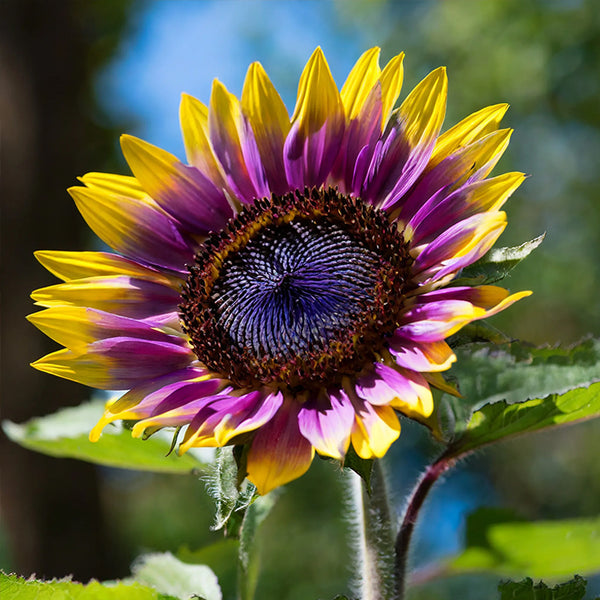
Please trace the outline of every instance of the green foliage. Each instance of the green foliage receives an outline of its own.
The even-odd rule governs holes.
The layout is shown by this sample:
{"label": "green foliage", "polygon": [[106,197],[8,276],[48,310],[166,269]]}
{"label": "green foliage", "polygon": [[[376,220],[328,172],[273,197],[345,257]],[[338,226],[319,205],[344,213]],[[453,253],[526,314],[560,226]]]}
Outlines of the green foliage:
{"label": "green foliage", "polygon": [[133,575],[129,580],[121,582],[101,582],[93,581],[85,585],[66,579],[61,580],[43,581],[32,579],[26,580],[15,575],[6,575],[0,572],[0,590],[3,600],[59,600],[63,599],[74,600],[187,600],[192,597],[201,600],[221,600],[222,596],[217,577],[209,567],[204,565],[188,564],[182,562],[169,553],[158,553],[141,556],[133,567]]}
{"label": "green foliage", "polygon": [[150,554],[140,557],[133,567],[133,579],[142,584],[150,586],[164,594],[185,600],[191,597],[207,600],[221,600],[222,596],[217,577],[209,567],[204,565],[195,565],[183,563],[171,554],[172,553],[162,553]]}
{"label": "green foliage", "polygon": [[207,466],[195,457],[192,452],[179,457],[174,454],[169,454],[170,440],[157,435],[144,441],[132,438],[131,433],[120,425],[108,426],[99,441],[94,443],[89,441],[88,435],[91,428],[104,412],[104,403],[100,401],[92,401],[76,407],[63,409],[53,414],[43,417],[34,418],[23,424],[18,424],[8,421],[3,421],[3,430],[11,440],[27,448],[52,456],[78,459],[107,466],[163,473],[189,474],[204,471]]}
{"label": "green foliage", "polygon": [[464,433],[450,445],[447,456],[459,456],[482,446],[505,438],[509,436],[537,431],[546,428],[586,420],[600,415],[600,383],[596,383],[587,388],[576,388],[561,395],[554,394],[542,399],[536,399],[517,404],[509,404],[505,401],[486,405],[474,412]]}
{"label": "green foliage", "polygon": [[180,549],[177,553],[177,558],[186,563],[195,564],[206,565],[214,572],[218,579],[220,584],[224,600],[237,600],[237,560],[239,548],[239,541],[232,538],[227,538],[193,551],[185,547]]}
{"label": "green foliage", "polygon": [[586,590],[586,581],[581,577],[576,575],[573,580],[565,583],[559,584],[551,588],[541,581],[535,585],[531,578],[527,578],[519,582],[506,581],[499,584],[498,589],[501,593],[500,600],[580,600],[584,597]]}
{"label": "green foliage", "polygon": [[6,575],[0,572],[0,592],[3,600],[135,600],[177,600],[175,597],[163,594],[153,589],[138,583],[127,583],[103,584],[96,581],[92,581],[85,585],[65,579],[61,580],[43,581],[32,579],[26,580],[15,575]]}
{"label": "green foliage", "polygon": [[592,573],[600,570],[600,518],[529,522],[518,519],[508,511],[496,509],[479,509],[467,518],[466,549],[448,564],[447,573],[454,574],[469,572],[491,572],[511,576],[530,576],[548,578],[569,575],[575,572]]}
{"label": "green foliage", "polygon": [[[516,342],[499,346],[491,343],[465,345],[455,349],[458,359],[450,374],[451,378],[457,380],[462,398],[458,398],[449,394],[440,394],[436,401],[436,411],[431,419],[433,428],[440,431],[441,438],[452,443],[452,454],[457,455],[466,450],[465,444],[474,434],[471,430],[478,426],[478,436],[482,434],[481,421],[496,415],[515,414],[521,409],[509,408],[513,404],[534,400],[539,404],[544,399],[546,409],[556,400],[563,409],[572,411],[576,409],[576,400],[559,400],[559,396],[577,388],[584,388],[600,380],[600,340],[588,339],[570,348],[535,348]],[[562,419],[558,414],[556,423],[595,416],[595,410],[591,407],[587,412]],[[521,432],[517,430],[506,431],[504,423],[502,432],[498,430],[494,439]],[[537,405],[531,402],[521,408],[526,411]],[[500,422],[496,420],[493,427],[499,426]]]}
{"label": "green foliage", "polygon": [[516,247],[504,247],[491,250],[477,262],[465,268],[462,273],[460,278],[454,281],[452,285],[468,285],[472,286],[497,283],[503,279],[524,259],[543,242],[546,234],[543,234]]}

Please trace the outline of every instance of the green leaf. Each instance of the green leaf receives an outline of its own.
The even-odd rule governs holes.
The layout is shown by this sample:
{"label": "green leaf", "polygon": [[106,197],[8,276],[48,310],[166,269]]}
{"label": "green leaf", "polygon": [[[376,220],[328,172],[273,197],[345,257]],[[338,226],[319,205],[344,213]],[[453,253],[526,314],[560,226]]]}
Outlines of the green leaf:
{"label": "green leaf", "polygon": [[505,334],[485,321],[476,321],[465,326],[457,333],[451,336],[447,341],[450,346],[454,349],[464,344],[482,342],[490,342],[494,344],[509,344],[515,340]]}
{"label": "green leaf", "polygon": [[453,282],[453,285],[482,285],[495,283],[503,279],[525,258],[542,243],[545,237],[545,233],[535,238],[518,246],[512,247],[495,248],[490,251],[478,261],[463,270],[461,277]]}
{"label": "green leaf", "polygon": [[501,594],[500,600],[580,600],[584,597],[586,590],[586,582],[582,577],[575,575],[574,579],[568,582],[556,585],[555,587],[549,588],[545,583],[541,582],[535,584],[531,578],[527,578],[519,582],[506,581],[499,584],[498,589]]}
{"label": "green leaf", "polygon": [[514,435],[532,432],[555,426],[568,424],[600,416],[600,383],[596,383],[587,388],[578,388],[561,395],[555,394],[542,399],[536,399],[518,404],[509,404],[505,401],[486,405],[474,412],[464,433],[450,445],[446,453],[446,457],[457,457],[482,446]]}
{"label": "green leaf", "polygon": [[150,586],[162,593],[184,600],[192,597],[204,600],[221,600],[222,596],[217,577],[207,565],[193,565],[182,562],[168,552],[144,555],[137,560],[133,567],[133,579],[141,584]]}
{"label": "green leaf", "polygon": [[232,538],[226,538],[209,545],[193,551],[186,547],[181,548],[177,553],[177,558],[184,562],[194,564],[202,564],[211,568],[218,578],[221,586],[222,592],[224,598],[237,598],[237,579],[238,559],[239,541]]}
{"label": "green leaf", "polygon": [[600,381],[600,340],[589,339],[569,348],[534,348],[517,342],[500,346],[493,344],[471,344],[454,349],[458,359],[449,374],[449,379],[458,381],[461,399],[445,393],[436,398],[436,412],[434,417],[438,422],[444,438],[447,442],[458,436],[466,429],[474,409],[502,401],[506,404],[513,404],[532,399],[544,398],[552,394],[562,394],[572,389],[588,386],[592,383]]}
{"label": "green leaf", "polygon": [[465,551],[449,563],[444,573],[451,574],[482,572],[492,572],[509,576],[531,576],[543,578],[559,577],[576,573],[593,573],[600,570],[600,518],[582,518],[565,520],[528,522],[516,518],[506,510],[490,509],[479,509],[467,518],[466,545]]}
{"label": "green leaf", "polygon": [[94,443],[89,441],[88,436],[90,430],[104,412],[104,402],[99,400],[89,402],[76,407],[63,409],[51,415],[34,418],[24,424],[17,424],[10,421],[3,421],[3,430],[10,439],[26,448],[56,457],[73,458],[107,466],[165,473],[189,474],[204,471],[208,466],[197,458],[192,451],[180,457],[172,453],[168,457],[171,436],[161,436],[160,433],[146,440],[134,439],[129,431],[119,424],[106,427],[100,440]]}
{"label": "green leaf", "polygon": [[103,584],[96,581],[92,581],[85,585],[71,581],[67,579],[47,581],[40,581],[33,579],[26,580],[15,575],[6,575],[0,572],[0,597],[4,600],[136,600],[177,600],[172,596],[161,594],[156,590],[137,583],[111,583]]}

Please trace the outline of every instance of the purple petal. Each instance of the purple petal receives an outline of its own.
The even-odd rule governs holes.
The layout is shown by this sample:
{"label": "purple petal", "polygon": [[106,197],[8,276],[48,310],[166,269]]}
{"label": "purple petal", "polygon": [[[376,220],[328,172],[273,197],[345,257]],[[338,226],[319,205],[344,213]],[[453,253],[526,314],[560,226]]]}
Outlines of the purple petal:
{"label": "purple petal", "polygon": [[401,326],[397,330],[397,335],[419,342],[435,342],[443,340],[466,324],[479,316],[480,312],[471,303],[458,300],[443,300],[441,301],[415,305],[403,314]]}
{"label": "purple petal", "polygon": [[183,445],[196,443],[203,438],[212,439],[220,446],[228,443],[233,437],[257,429],[273,417],[283,402],[283,396],[280,392],[273,394],[260,390],[256,390],[241,396],[223,396],[217,397],[198,412],[191,422]]}
{"label": "purple petal", "polygon": [[158,204],[193,233],[200,235],[205,235],[210,232],[220,230],[233,215],[233,211],[224,194],[211,180],[194,167],[179,163],[174,165],[178,176],[172,178],[169,184],[163,187],[154,197]]}
{"label": "purple petal", "polygon": [[286,174],[289,185],[293,188],[302,190],[304,187],[319,186],[323,183],[332,169],[342,143],[344,132],[344,120],[332,114],[317,131],[306,133],[301,126],[300,120],[294,123],[287,137],[284,147],[284,161]]}
{"label": "purple petal", "polygon": [[[363,179],[359,175],[359,182],[356,190],[354,186],[360,171],[366,172],[365,162],[370,159],[377,140],[381,133],[382,106],[381,97],[381,86],[378,82],[368,96],[358,116],[347,124],[342,145],[331,175],[333,182],[339,184],[342,193],[359,193]],[[360,166],[357,172],[357,161],[360,156]]]}
{"label": "purple petal", "polygon": [[323,455],[335,458],[342,459],[347,451],[354,420],[354,409],[350,400],[343,390],[331,391],[328,396],[322,396],[316,400],[310,400],[301,407],[298,418],[300,430],[303,436],[308,439],[318,452]]}
{"label": "purple petal", "polygon": [[183,368],[196,358],[188,348],[165,342],[145,340],[123,337],[118,337],[99,341],[90,345],[87,353],[79,357],[79,361],[96,362],[106,366],[107,372],[111,381],[109,385],[102,389],[129,389],[148,379],[163,375]]}

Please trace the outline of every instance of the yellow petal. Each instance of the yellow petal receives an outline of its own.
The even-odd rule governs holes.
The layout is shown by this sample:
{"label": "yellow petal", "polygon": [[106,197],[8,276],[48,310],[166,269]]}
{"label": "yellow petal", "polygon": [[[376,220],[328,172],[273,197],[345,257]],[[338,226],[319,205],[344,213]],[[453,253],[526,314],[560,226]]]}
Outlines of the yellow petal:
{"label": "yellow petal", "polygon": [[526,177],[525,174],[518,172],[510,172],[499,176],[476,183],[470,196],[469,203],[477,206],[479,211],[494,211],[499,210],[506,201],[521,184]]}
{"label": "yellow petal", "polygon": [[256,138],[259,148],[267,142],[267,138],[274,137],[283,142],[290,128],[290,121],[287,109],[280,96],[260,63],[254,62],[249,67],[243,87],[241,101],[242,110],[249,120]]}
{"label": "yellow petal", "polygon": [[144,279],[152,280],[178,290],[182,283],[182,279],[150,269],[116,254],[101,252],[55,251],[36,251],[34,254],[37,260],[49,271],[63,281],[68,281],[91,277],[116,276],[120,275]]}
{"label": "yellow petal", "polygon": [[133,173],[147,194],[152,197],[160,196],[164,192],[165,188],[169,188],[173,179],[178,179],[180,175],[175,166],[181,162],[172,154],[139,138],[126,134],[121,136],[121,147],[126,160]]}
{"label": "yellow petal", "polygon": [[336,122],[344,119],[344,108],[338,91],[321,48],[319,46],[313,53],[306,65],[300,78],[296,105],[292,120],[299,122],[302,135],[307,136],[321,129],[325,122],[329,120]]}
{"label": "yellow petal", "polygon": [[247,477],[256,486],[259,493],[264,495],[273,489],[299,477],[307,471],[314,456],[314,448],[300,433],[298,426],[298,407],[294,405],[295,400],[287,398],[278,412],[271,421],[257,430],[247,455]]}
{"label": "yellow petal", "polygon": [[380,458],[384,456],[391,445],[400,435],[400,423],[392,407],[388,405],[375,406],[366,403],[365,407],[373,414],[357,414],[351,440],[356,453],[363,459]]}
{"label": "yellow petal", "polygon": [[103,173],[91,172],[79,178],[87,187],[106,192],[111,195],[115,195],[138,199],[143,199],[147,197],[147,193],[143,189],[135,177]]}
{"label": "yellow petal", "polygon": [[382,89],[382,126],[383,128],[397,100],[401,90],[403,82],[403,65],[404,53],[401,53],[390,60],[381,74],[380,78]]}
{"label": "yellow petal", "polygon": [[249,66],[242,93],[242,111],[250,123],[269,185],[272,192],[281,194],[288,191],[283,158],[284,143],[291,126],[288,113],[284,104],[260,63],[256,62]]}
{"label": "yellow petal", "polygon": [[379,65],[379,58],[380,50],[377,46],[366,51],[358,60],[350,72],[341,90],[340,94],[345,110],[346,116],[350,121],[358,116],[364,103],[373,87],[379,79],[381,72]]}
{"label": "yellow petal", "polygon": [[96,388],[102,389],[106,389],[106,385],[109,380],[108,374],[107,361],[100,356],[96,356],[90,360],[81,360],[82,355],[75,353],[68,349],[63,349],[47,355],[32,363],[31,366],[40,371]]}
{"label": "yellow petal", "polygon": [[188,164],[195,166],[213,181],[218,182],[221,187],[225,185],[222,171],[213,151],[209,140],[208,125],[208,109],[202,102],[187,94],[182,94],[180,106],[180,121]]}
{"label": "yellow petal", "polygon": [[248,128],[238,99],[226,89],[220,81],[214,80],[210,103],[209,122],[210,138],[216,154],[232,184],[243,199],[249,200],[270,195],[261,162],[254,159],[246,160],[245,152],[249,150],[255,141],[253,134]]}
{"label": "yellow petal", "polygon": [[180,297],[177,291],[150,280],[131,279],[122,275],[112,277],[93,277],[71,281],[56,285],[44,287],[34,291],[31,296],[38,305],[47,307],[60,306],[83,306],[117,314],[136,318],[175,311]]}
{"label": "yellow petal", "polygon": [[47,309],[27,316],[28,320],[50,338],[69,349],[83,352],[88,344],[93,343],[96,339],[90,319],[90,314],[87,309],[82,307],[65,306]]}
{"label": "yellow petal", "polygon": [[445,115],[447,91],[447,79],[445,67],[440,67],[432,72],[415,87],[404,101],[398,110],[397,116],[398,122],[402,125],[404,134],[411,148],[421,145],[427,145],[435,139],[442,125]]}
{"label": "yellow petal", "polygon": [[414,396],[408,402],[406,398],[395,398],[389,405],[411,418],[415,418],[420,419],[429,417],[432,413],[434,408],[433,397],[430,389],[424,377],[420,377],[421,381],[414,377],[408,380],[414,392]]}
{"label": "yellow petal", "polygon": [[485,136],[493,131],[497,130],[500,122],[508,108],[508,104],[497,104],[480,110],[472,114],[464,119],[440,136],[437,141],[428,168],[436,165],[447,156],[451,154],[461,147],[465,146]]}

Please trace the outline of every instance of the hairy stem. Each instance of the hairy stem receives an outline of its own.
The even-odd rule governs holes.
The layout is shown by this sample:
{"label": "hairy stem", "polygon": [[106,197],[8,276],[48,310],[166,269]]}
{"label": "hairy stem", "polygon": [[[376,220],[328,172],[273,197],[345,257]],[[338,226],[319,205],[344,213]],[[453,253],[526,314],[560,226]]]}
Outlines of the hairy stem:
{"label": "hairy stem", "polygon": [[392,527],[385,480],[380,462],[375,459],[371,480],[371,493],[369,494],[360,478],[352,473],[351,492],[354,512],[358,551],[360,600],[395,600],[395,582]]}
{"label": "hairy stem", "polygon": [[454,459],[442,454],[435,462],[428,467],[417,483],[409,499],[395,543],[395,575],[396,587],[395,600],[403,600],[405,595],[408,554],[412,535],[418,514],[430,490],[434,484],[445,471],[453,465]]}

